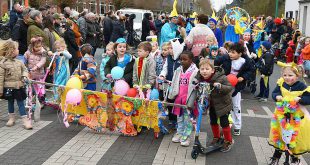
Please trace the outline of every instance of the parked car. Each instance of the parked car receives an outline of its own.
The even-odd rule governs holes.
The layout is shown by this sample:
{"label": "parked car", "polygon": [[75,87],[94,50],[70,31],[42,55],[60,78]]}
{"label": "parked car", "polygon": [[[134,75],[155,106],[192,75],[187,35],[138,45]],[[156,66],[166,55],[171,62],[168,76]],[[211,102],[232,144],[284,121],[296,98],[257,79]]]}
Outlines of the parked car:
{"label": "parked car", "polygon": [[138,9],[126,8],[122,8],[124,9],[117,10],[120,11],[123,15],[128,14],[135,14],[136,16],[136,18],[134,20],[134,29],[139,37],[140,39],[142,32],[142,21],[145,13],[150,13],[153,18],[154,16],[154,15],[152,11],[150,10]]}

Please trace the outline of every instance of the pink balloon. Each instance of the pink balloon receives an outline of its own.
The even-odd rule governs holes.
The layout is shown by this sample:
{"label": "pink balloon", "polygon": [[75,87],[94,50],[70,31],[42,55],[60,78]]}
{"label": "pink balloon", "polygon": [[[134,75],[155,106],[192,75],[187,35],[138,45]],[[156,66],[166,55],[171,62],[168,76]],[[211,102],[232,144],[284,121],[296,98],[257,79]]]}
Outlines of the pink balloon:
{"label": "pink balloon", "polygon": [[115,83],[114,89],[115,87],[115,93],[118,95],[125,96],[127,93],[130,87],[129,87],[128,83],[123,80],[117,80]]}
{"label": "pink balloon", "polygon": [[76,89],[71,89],[67,92],[66,97],[66,103],[68,104],[77,105],[81,102],[82,98],[82,94],[81,94],[80,90]]}

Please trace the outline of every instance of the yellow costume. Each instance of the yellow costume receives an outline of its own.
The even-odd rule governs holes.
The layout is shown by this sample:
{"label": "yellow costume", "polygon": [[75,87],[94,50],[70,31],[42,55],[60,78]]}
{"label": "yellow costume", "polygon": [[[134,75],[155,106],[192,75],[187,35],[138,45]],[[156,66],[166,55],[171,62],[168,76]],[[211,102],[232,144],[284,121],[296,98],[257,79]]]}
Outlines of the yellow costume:
{"label": "yellow costume", "polygon": [[291,154],[295,155],[299,155],[310,151],[310,120],[308,112],[305,108],[294,101],[295,98],[302,96],[304,92],[310,92],[310,87],[308,87],[304,90],[300,91],[289,91],[283,87],[284,79],[280,78],[277,83],[280,88],[281,94],[282,92],[283,102],[277,102],[277,106],[273,115],[271,123],[271,127],[269,139],[269,144],[278,149],[282,151],[288,150]]}

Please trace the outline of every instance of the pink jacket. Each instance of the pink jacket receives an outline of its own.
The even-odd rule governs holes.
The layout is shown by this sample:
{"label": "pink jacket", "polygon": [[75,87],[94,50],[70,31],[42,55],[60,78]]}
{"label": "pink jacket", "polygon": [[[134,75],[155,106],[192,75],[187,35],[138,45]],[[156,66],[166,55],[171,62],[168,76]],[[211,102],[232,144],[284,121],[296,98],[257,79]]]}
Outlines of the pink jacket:
{"label": "pink jacket", "polygon": [[[45,54],[46,50],[43,48],[42,47],[41,51],[37,52],[29,52],[31,51],[27,50],[24,55],[26,61],[26,65],[29,71],[31,79],[33,79],[38,80],[43,78],[45,73],[44,68],[46,62],[46,58]],[[34,71],[31,70],[35,67],[36,65],[38,69]]]}

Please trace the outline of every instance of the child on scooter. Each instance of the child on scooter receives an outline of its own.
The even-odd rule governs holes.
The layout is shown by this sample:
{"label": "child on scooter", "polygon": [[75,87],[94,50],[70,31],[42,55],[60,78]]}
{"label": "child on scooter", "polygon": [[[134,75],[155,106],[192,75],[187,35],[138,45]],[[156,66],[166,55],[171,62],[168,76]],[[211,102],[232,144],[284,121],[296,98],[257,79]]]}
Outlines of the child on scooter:
{"label": "child on scooter", "polygon": [[177,143],[181,143],[181,146],[185,146],[185,147],[189,146],[190,142],[190,136],[192,132],[193,126],[191,121],[191,117],[189,113],[189,109],[193,110],[194,104],[195,99],[193,93],[194,93],[195,85],[192,83],[198,71],[198,69],[193,61],[194,56],[192,52],[188,51],[181,52],[180,58],[181,66],[177,68],[175,72],[172,80],[171,91],[168,95],[169,99],[175,99],[175,104],[185,105],[190,109],[175,106],[173,112],[177,117],[177,133],[173,137],[171,141]]}
{"label": "child on scooter", "polygon": [[211,84],[211,89],[214,88],[214,89],[211,93],[209,100],[210,110],[209,114],[210,116],[210,122],[213,134],[213,139],[210,145],[215,145],[220,139],[220,130],[218,120],[219,119],[222,129],[224,137],[224,142],[223,146],[221,150],[222,152],[226,152],[230,151],[234,143],[232,138],[231,131],[229,124],[229,119],[228,121],[229,114],[232,108],[232,100],[231,95],[233,88],[227,79],[223,70],[219,68],[217,70],[214,66],[209,60],[205,58],[200,60],[199,67],[199,73],[196,77],[199,82],[206,82]]}

